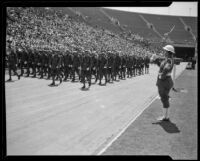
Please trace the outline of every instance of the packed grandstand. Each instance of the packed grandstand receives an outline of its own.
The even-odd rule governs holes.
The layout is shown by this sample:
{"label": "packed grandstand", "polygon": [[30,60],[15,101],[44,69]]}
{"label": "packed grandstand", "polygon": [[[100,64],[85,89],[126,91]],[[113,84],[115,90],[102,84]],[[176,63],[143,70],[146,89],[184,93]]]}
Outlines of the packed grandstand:
{"label": "packed grandstand", "polygon": [[[167,32],[175,25],[174,33],[170,35],[170,39],[173,43],[184,44],[186,43],[194,45],[193,38],[190,33],[185,30],[192,30],[196,36],[196,19],[194,18],[170,16],[163,16],[146,14],[132,13],[95,7],[40,7],[29,7],[25,8],[19,7],[9,7],[7,10],[8,16],[7,37],[17,41],[16,46],[25,46],[35,48],[50,48],[54,47],[58,49],[63,48],[67,48],[71,50],[76,47],[81,48],[81,50],[87,50],[87,49],[98,52],[110,50],[121,51],[121,53],[131,54],[152,54],[156,52],[157,54],[162,52],[159,48],[168,40],[162,41],[166,32]],[[181,24],[180,18],[185,24]],[[156,42],[156,45],[152,45]],[[157,32],[154,31],[156,28]]]}

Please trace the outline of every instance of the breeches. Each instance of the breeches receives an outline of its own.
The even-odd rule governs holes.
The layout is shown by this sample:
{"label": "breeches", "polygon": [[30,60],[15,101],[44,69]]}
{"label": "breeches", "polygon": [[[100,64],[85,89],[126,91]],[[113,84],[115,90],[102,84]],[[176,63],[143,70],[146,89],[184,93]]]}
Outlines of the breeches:
{"label": "breeches", "polygon": [[169,103],[169,95],[170,91],[173,86],[173,82],[171,77],[168,78],[164,80],[157,79],[159,80],[157,80],[157,84],[156,84],[158,87],[158,92],[161,99],[162,105],[163,103],[163,108],[169,108],[170,104]]}

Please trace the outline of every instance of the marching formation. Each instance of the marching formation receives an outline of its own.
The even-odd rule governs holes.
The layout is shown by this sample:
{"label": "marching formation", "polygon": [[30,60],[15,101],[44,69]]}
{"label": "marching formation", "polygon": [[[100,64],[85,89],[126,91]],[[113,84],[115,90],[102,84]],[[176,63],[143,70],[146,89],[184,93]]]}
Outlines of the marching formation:
{"label": "marching formation", "polygon": [[[103,51],[98,54],[89,50],[82,51],[76,47],[74,51],[51,49],[53,50],[42,49],[38,50],[33,48],[28,50],[25,48],[23,49],[19,48],[14,50],[11,48],[7,48],[7,64],[9,71],[9,81],[11,81],[11,71],[13,70],[15,75],[17,75],[19,80],[21,75],[27,77],[32,76],[33,78],[37,76],[42,79],[45,75],[47,79],[52,79],[52,86],[56,85],[55,84],[55,80],[59,80],[61,84],[64,81],[71,80],[72,82],[79,81],[83,83],[83,87],[81,88],[86,88],[86,81],[90,88],[93,77],[95,80],[95,84],[98,80],[100,85],[101,85],[104,77],[104,83],[114,82],[120,79],[124,79],[134,77],[138,75],[149,74],[149,66],[150,60],[148,56],[143,57],[141,56],[121,54],[120,52],[112,51],[107,52]],[[19,67],[20,74],[16,72]]]}
{"label": "marching formation", "polygon": [[[83,88],[86,88],[86,84],[87,82],[89,87],[94,83],[104,84],[122,79],[133,77],[138,75],[147,74],[149,71],[150,56],[156,52],[148,46],[146,46],[143,39],[136,36],[134,39],[130,40],[125,37],[121,37],[120,34],[114,33],[97,26],[93,27],[75,17],[75,18],[56,10],[50,8],[46,9],[34,7],[9,7],[7,10],[7,38],[6,61],[9,73],[9,81],[13,79],[11,78],[12,70],[19,80],[20,76],[35,77],[50,79],[52,79],[52,86],[56,85],[55,82],[57,80],[61,82],[71,80],[72,82],[79,81],[83,83]],[[95,81],[91,82],[94,77]]]}

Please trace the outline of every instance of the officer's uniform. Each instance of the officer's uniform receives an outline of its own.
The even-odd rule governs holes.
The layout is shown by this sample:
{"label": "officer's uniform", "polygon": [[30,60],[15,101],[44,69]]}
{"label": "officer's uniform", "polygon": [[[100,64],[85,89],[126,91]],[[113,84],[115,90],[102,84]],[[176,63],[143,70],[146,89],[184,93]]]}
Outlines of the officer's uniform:
{"label": "officer's uniform", "polygon": [[173,67],[174,61],[173,63],[173,59],[169,58],[161,62],[158,76],[156,84],[158,87],[158,92],[161,99],[162,104],[163,102],[163,107],[166,108],[170,107],[169,106],[169,94],[170,90],[173,86],[173,81],[171,75]]}

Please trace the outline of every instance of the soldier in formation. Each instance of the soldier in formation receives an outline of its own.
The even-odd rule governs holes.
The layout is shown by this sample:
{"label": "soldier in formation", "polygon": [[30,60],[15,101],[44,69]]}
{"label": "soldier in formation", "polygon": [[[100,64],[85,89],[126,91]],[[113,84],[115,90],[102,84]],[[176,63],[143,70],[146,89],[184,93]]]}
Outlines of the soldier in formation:
{"label": "soldier in formation", "polygon": [[7,64],[9,75],[9,79],[6,81],[12,81],[11,73],[13,70],[14,75],[17,75],[19,81],[20,77],[20,75],[21,74],[17,73],[17,70],[18,60],[15,46],[13,44],[13,48],[12,49],[11,44],[9,44],[6,49],[6,54]]}
{"label": "soldier in formation", "polygon": [[[23,44],[15,51],[10,48],[7,50],[8,56],[9,72],[10,74],[12,69],[16,75],[20,78],[16,71],[18,66],[21,72],[22,77],[25,73],[28,78],[31,74],[33,78],[37,76],[42,79],[45,75],[48,79],[52,79],[51,85],[55,85],[55,81],[59,79],[60,84],[64,81],[71,80],[73,83],[76,79],[84,84],[82,88],[86,88],[86,82],[88,82],[88,87],[91,87],[92,77],[96,78],[95,79],[95,84],[98,80],[101,86],[103,78],[105,86],[108,82],[113,82],[118,80],[123,79],[134,77],[137,75],[148,74],[149,72],[149,66],[150,60],[148,56],[138,55],[132,54],[134,53],[125,54],[119,51],[112,50],[99,52],[87,50],[86,51],[75,48],[72,49],[66,48],[47,47],[31,46],[28,47],[24,44]],[[11,73],[10,78],[11,80]]]}

